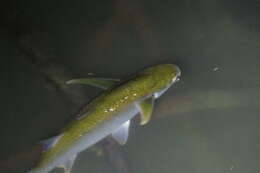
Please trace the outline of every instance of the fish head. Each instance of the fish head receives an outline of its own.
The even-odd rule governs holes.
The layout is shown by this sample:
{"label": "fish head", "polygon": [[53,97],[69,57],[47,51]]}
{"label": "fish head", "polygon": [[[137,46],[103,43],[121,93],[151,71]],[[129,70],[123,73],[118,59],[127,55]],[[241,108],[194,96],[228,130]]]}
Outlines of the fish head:
{"label": "fish head", "polygon": [[147,76],[148,79],[150,84],[149,87],[150,92],[154,94],[152,95],[156,98],[160,97],[171,85],[180,80],[181,72],[180,68],[176,65],[172,64],[159,64],[161,65],[156,65],[148,68],[141,72],[141,74]]}

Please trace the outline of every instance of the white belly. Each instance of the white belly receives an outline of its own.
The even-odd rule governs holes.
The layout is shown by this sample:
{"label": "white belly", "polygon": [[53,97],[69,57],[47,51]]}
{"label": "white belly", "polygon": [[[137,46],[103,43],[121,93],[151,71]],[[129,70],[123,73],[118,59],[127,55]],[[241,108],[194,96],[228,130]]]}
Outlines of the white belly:
{"label": "white belly", "polygon": [[89,132],[81,137],[78,141],[73,144],[68,151],[65,152],[57,158],[41,171],[37,171],[37,173],[46,173],[59,166],[62,165],[68,160],[72,158],[78,154],[80,152],[90,147],[109,135],[116,130],[125,122],[133,118],[138,112],[138,110],[134,104],[132,104],[122,111],[118,113],[109,120],[99,125]]}
{"label": "white belly", "polygon": [[114,116],[112,119],[105,122],[97,126],[96,128],[89,132],[85,135],[76,143],[71,148],[68,152],[77,153],[78,153],[88,148],[101,140],[119,128],[122,124],[131,119],[138,113],[138,109],[134,106],[136,105],[132,105],[128,107],[128,108]]}

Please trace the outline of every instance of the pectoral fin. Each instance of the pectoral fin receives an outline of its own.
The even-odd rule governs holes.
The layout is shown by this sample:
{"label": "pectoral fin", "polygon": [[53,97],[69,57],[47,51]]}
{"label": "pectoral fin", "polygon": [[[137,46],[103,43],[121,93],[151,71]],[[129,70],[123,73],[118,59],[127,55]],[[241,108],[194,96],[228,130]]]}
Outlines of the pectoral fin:
{"label": "pectoral fin", "polygon": [[139,124],[144,125],[149,122],[150,119],[153,111],[154,99],[154,97],[149,97],[151,98],[148,98],[139,102],[138,104],[137,102],[137,106],[140,112],[141,116],[141,123]]}
{"label": "pectoral fin", "polygon": [[124,145],[127,141],[129,133],[130,120],[127,121],[119,127],[116,131],[112,133],[112,137],[121,145]]}
{"label": "pectoral fin", "polygon": [[66,84],[83,84],[92,86],[97,87],[102,89],[106,89],[110,88],[120,81],[119,79],[114,79],[100,78],[96,78],[93,77],[89,78],[85,78],[73,79],[66,82]]}
{"label": "pectoral fin", "polygon": [[61,165],[58,166],[58,168],[63,168],[64,169],[64,173],[70,173],[72,168],[77,155],[73,155],[72,157]]}

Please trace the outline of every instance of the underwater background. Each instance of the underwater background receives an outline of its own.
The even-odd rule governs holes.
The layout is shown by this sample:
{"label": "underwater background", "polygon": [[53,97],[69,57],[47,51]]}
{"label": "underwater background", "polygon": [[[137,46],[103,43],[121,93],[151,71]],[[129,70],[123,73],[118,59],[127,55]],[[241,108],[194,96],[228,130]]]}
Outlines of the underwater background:
{"label": "underwater background", "polygon": [[[81,153],[74,165],[71,173],[167,173],[171,172],[182,173],[226,173],[230,172],[243,173],[258,173],[260,169],[260,76],[260,2],[256,0],[247,1],[223,0],[167,0],[163,1],[155,0],[117,0],[111,1],[105,0],[89,1],[83,0],[65,1],[32,1],[13,1],[1,2],[0,11],[0,76],[1,80],[0,151],[0,172],[11,173],[27,173],[39,158],[41,149],[36,144],[40,141],[56,134],[72,119],[80,108],[99,93],[99,89],[84,86],[65,86],[64,81],[74,78],[83,77],[91,75],[100,77],[121,78],[154,64],[169,63],[177,64],[182,70],[181,80],[172,87],[156,102],[152,121],[145,126],[138,126],[138,119],[134,120],[130,132],[130,136],[126,145],[121,147],[108,139]],[[58,169],[51,172],[56,173],[63,171]]]}

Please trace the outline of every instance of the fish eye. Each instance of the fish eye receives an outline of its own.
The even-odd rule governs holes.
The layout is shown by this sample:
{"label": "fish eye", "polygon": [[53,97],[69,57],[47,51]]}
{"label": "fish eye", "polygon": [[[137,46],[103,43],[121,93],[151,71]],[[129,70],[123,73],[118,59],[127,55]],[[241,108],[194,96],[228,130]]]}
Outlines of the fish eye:
{"label": "fish eye", "polygon": [[172,83],[178,82],[180,80],[180,76],[181,76],[179,72],[172,80]]}
{"label": "fish eye", "polygon": [[178,82],[180,80],[180,76],[177,76],[175,82]]}

